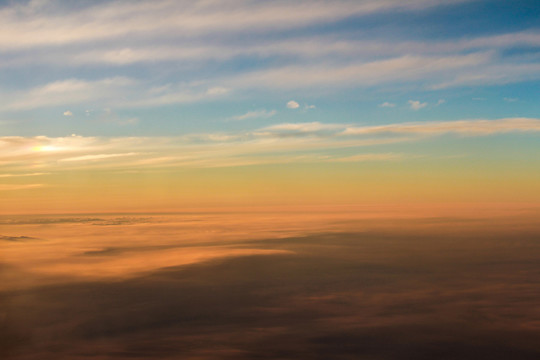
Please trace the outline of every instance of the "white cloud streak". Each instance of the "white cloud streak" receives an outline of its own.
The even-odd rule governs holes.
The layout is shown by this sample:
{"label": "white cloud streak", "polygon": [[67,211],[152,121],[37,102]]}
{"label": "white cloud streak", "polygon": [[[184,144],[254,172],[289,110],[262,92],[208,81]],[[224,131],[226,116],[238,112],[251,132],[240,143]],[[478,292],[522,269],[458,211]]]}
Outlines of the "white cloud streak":
{"label": "white cloud streak", "polygon": [[283,89],[294,89],[327,86],[342,87],[358,86],[362,87],[385,84],[392,82],[424,81],[431,82],[447,78],[452,78],[456,70],[478,66],[489,62],[490,55],[483,53],[474,54],[440,57],[406,56],[363,63],[358,63],[336,66],[323,65],[309,66],[288,66],[277,68],[260,70],[221,80],[232,87],[251,88],[259,87]]}
{"label": "white cloud streak", "polygon": [[114,65],[119,66],[139,63],[174,62],[196,62],[212,60],[225,60],[240,56],[261,58],[276,56],[293,57],[297,59],[309,59],[320,58],[327,61],[335,57],[368,60],[382,57],[391,58],[411,54],[418,56],[446,56],[464,53],[482,53],[514,47],[518,45],[532,47],[540,47],[540,32],[516,32],[496,36],[480,37],[465,40],[459,39],[434,42],[408,41],[395,42],[390,39],[370,40],[350,40],[329,36],[301,37],[282,39],[259,39],[240,43],[225,39],[216,44],[193,43],[190,39],[170,39],[162,36],[158,37],[159,45],[145,37],[127,44],[125,40],[114,42],[109,41],[93,44],[91,51],[76,45],[63,47],[61,53],[40,48],[33,49],[34,53],[26,51],[11,51],[10,56],[0,59],[0,67],[9,66],[13,67],[36,64],[45,64],[63,66],[98,65]]}
{"label": "white cloud streak", "polygon": [[0,102],[0,109],[7,110],[17,110],[33,108],[47,107],[61,105],[91,102],[102,100],[102,101],[117,97],[118,93],[125,92],[125,90],[134,85],[137,81],[124,77],[116,77],[92,81],[87,81],[79,79],[69,79],[52,82],[26,91],[13,92],[3,91],[2,98]]}
{"label": "white cloud streak", "polygon": [[38,188],[45,186],[44,184],[0,184],[0,191],[7,191],[20,190],[24,190]]}
{"label": "white cloud streak", "polygon": [[[82,104],[86,105],[99,104],[104,107],[113,107],[135,108],[152,107],[172,104],[197,102],[222,97],[229,93],[230,89],[224,87],[193,83],[179,84],[171,84],[161,87],[148,87],[143,83],[135,79],[123,77],[114,77],[97,80],[69,79],[53,82],[24,91],[11,92],[7,90],[1,91],[0,110],[11,111],[57,106]],[[64,112],[64,116],[73,116],[70,110]]]}
{"label": "white cloud streak", "polygon": [[0,178],[6,178],[17,177],[21,177],[38,176],[47,175],[50,173],[22,173],[20,174],[0,174]]}
{"label": "white cloud streak", "polygon": [[385,11],[421,10],[431,7],[460,2],[456,0],[369,0],[361,1],[343,0],[314,2],[305,0],[290,2],[273,1],[263,2],[246,0],[214,1],[187,1],[156,0],[135,2],[117,1],[71,10],[62,8],[59,1],[46,2],[40,7],[22,4],[0,9],[0,49],[4,50],[42,46],[55,46],[76,43],[102,41],[106,39],[119,39],[129,37],[165,36],[169,34],[185,34],[189,36],[228,32],[281,30],[337,21],[342,19]]}
{"label": "white cloud streak", "polygon": [[426,138],[447,134],[462,136],[486,136],[495,134],[540,132],[540,119],[530,118],[506,118],[494,120],[477,119],[439,122],[431,121],[412,123],[402,123],[373,126],[361,126],[349,124],[328,124],[316,122],[304,123],[287,123],[265,127],[257,130],[233,133],[223,133],[195,134],[178,137],[127,137],[107,138],[74,136],[61,138],[37,137],[0,137],[0,163],[11,174],[37,175],[28,171],[38,169],[49,172],[70,169],[107,168],[117,170],[146,169],[165,167],[202,167],[235,166],[285,162],[356,161],[399,160],[409,158],[392,152],[377,153],[373,155],[363,153],[351,156],[336,156],[333,152],[342,149],[352,149],[375,145],[381,146],[407,141],[421,141]]}
{"label": "white cloud streak", "polygon": [[274,110],[268,111],[263,109],[261,110],[250,111],[246,113],[241,115],[235,116],[231,119],[236,120],[244,120],[261,118],[266,119],[274,116],[277,112],[278,111]]}
{"label": "white cloud streak", "polygon": [[526,118],[505,118],[496,120],[485,120],[481,119],[475,120],[466,120],[439,122],[406,123],[376,126],[356,127],[354,126],[348,127],[341,133],[345,135],[367,135],[388,133],[393,134],[437,135],[450,133],[468,136],[482,136],[514,132],[540,132],[540,119]]}
{"label": "white cloud streak", "polygon": [[59,161],[73,162],[74,161],[91,161],[102,160],[106,159],[122,157],[138,155],[138,153],[131,152],[131,153],[109,154],[104,154],[86,155],[80,156],[61,159]]}
{"label": "white cloud streak", "polygon": [[370,153],[366,154],[360,154],[344,157],[339,158],[329,159],[329,161],[338,162],[354,162],[377,161],[385,161],[400,160],[404,158],[404,154],[388,153]]}

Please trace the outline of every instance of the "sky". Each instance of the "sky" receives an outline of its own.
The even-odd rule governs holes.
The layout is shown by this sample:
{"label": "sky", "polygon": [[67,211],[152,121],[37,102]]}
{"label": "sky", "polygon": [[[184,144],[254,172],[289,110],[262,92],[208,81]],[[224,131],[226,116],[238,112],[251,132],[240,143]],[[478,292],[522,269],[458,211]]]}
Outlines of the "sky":
{"label": "sky", "polygon": [[540,199],[540,6],[537,1],[460,0],[268,1],[68,1],[0,1],[0,196],[2,213],[176,210],[197,207],[270,205],[275,206],[380,203],[434,203],[449,202],[538,203]]}
{"label": "sky", "polygon": [[540,70],[540,1],[534,0],[63,0],[0,0],[0,358],[23,360],[72,359],[358,359],[539,359],[540,350]]}

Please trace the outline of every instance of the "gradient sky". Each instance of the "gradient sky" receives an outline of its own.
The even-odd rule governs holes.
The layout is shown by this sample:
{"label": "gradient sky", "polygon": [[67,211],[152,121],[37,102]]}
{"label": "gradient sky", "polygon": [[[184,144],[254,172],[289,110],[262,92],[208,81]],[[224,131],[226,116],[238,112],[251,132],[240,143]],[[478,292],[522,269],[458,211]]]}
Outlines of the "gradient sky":
{"label": "gradient sky", "polygon": [[2,213],[114,210],[180,209],[184,207],[225,205],[354,204],[369,202],[540,202],[540,4],[536,1],[411,0],[319,1],[70,1],[0,1],[0,196]]}
{"label": "gradient sky", "polygon": [[0,0],[0,358],[24,360],[75,359],[117,360],[122,359],[385,359],[538,360],[540,356],[540,0],[42,0],[28,1]]}

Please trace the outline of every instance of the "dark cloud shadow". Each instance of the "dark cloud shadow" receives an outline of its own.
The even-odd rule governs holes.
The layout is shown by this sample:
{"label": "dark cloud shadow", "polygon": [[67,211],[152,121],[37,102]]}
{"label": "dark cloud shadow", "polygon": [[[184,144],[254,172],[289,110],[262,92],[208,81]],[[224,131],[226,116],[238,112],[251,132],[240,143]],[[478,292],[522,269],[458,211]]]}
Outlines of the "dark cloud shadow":
{"label": "dark cloud shadow", "polygon": [[40,240],[38,238],[26,236],[10,236],[0,235],[0,241],[1,241],[20,242],[36,240]]}
{"label": "dark cloud shadow", "polygon": [[101,226],[122,225],[138,224],[150,222],[152,219],[148,217],[133,217],[129,216],[111,217],[73,217],[71,216],[67,217],[57,216],[53,217],[39,216],[32,217],[12,216],[0,220],[0,225],[38,225],[61,224],[88,224]]}
{"label": "dark cloud shadow", "polygon": [[[283,239],[249,241],[238,246],[293,250],[295,255],[262,255],[226,258],[187,266],[164,268],[150,274],[127,280],[83,282],[35,287],[31,289],[3,292],[0,296],[3,312],[0,322],[2,358],[12,359],[319,359],[539,359],[540,352],[540,244],[535,236],[516,239],[505,234],[484,236],[465,234],[461,236],[367,233],[321,234]],[[116,248],[106,248],[87,255],[121,255]]]}

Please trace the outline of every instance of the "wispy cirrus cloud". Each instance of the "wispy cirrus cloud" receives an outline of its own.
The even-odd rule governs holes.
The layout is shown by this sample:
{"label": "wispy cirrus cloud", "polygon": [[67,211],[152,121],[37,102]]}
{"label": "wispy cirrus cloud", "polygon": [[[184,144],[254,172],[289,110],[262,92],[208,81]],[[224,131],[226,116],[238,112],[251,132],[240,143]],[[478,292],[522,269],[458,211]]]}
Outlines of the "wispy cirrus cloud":
{"label": "wispy cirrus cloud", "polygon": [[540,79],[540,64],[536,62],[520,62],[514,63],[510,62],[500,63],[491,62],[475,68],[465,69],[463,71],[454,75],[456,77],[438,81],[427,87],[432,90],[440,90],[454,87],[467,86],[496,85],[507,84]]}
{"label": "wispy cirrus cloud", "polygon": [[528,118],[504,118],[506,119],[488,120],[481,119],[475,120],[465,120],[438,122],[405,123],[376,126],[358,127],[352,126],[345,129],[342,133],[349,135],[372,134],[382,133],[409,134],[429,134],[433,135],[450,133],[471,136],[483,136],[501,133],[518,132],[536,132],[540,131],[540,119]]}
{"label": "wispy cirrus cloud", "polygon": [[264,109],[259,110],[251,111],[250,111],[243,114],[232,117],[233,120],[244,120],[261,118],[266,119],[274,116],[277,112],[276,110],[272,110],[268,111]]}
{"label": "wispy cirrus cloud", "polygon": [[[2,98],[0,105],[0,110],[16,110],[82,103],[100,101],[107,101],[115,98],[137,83],[135,80],[124,77],[114,77],[97,80],[90,81],[72,78],[53,82],[27,90],[23,90],[16,92],[2,91]],[[72,114],[70,111],[63,114],[68,116]]]}
{"label": "wispy cirrus cloud", "polygon": [[160,38],[159,45],[145,38],[126,44],[125,40],[116,43],[109,40],[102,43],[94,44],[90,50],[79,46],[64,46],[61,52],[52,52],[42,48],[33,49],[30,53],[26,51],[12,51],[0,61],[0,67],[18,67],[31,65],[72,66],[98,65],[105,66],[123,66],[131,64],[138,64],[162,62],[176,62],[185,63],[205,61],[224,61],[239,57],[271,58],[275,56],[303,61],[317,59],[327,62],[333,59],[361,59],[366,62],[371,59],[390,58],[413,54],[417,56],[445,56],[470,53],[501,52],[516,46],[537,47],[540,43],[540,32],[530,31],[522,31],[490,36],[480,36],[470,39],[455,39],[443,41],[397,41],[390,39],[362,40],[343,38],[332,36],[302,36],[283,39],[261,39],[239,42],[229,39],[223,39],[217,44],[194,43],[189,39],[176,39]]}
{"label": "wispy cirrus cloud", "polygon": [[41,184],[0,184],[0,191],[5,191],[24,190],[38,188],[40,188],[47,185]]}
{"label": "wispy cirrus cloud", "polygon": [[58,161],[73,162],[88,161],[101,160],[121,157],[132,156],[138,155],[138,153],[130,152],[132,153],[107,154],[100,154],[86,155],[74,157],[64,158]]}
{"label": "wispy cirrus cloud", "polygon": [[248,88],[261,87],[283,89],[293,89],[325,86],[344,87],[358,86],[364,87],[394,82],[422,81],[428,84],[443,81],[454,76],[457,69],[464,69],[478,66],[489,62],[490,55],[486,53],[475,53],[465,55],[428,57],[424,56],[407,56],[357,63],[336,65],[288,66],[276,68],[259,70],[249,73],[245,73],[222,81],[232,87]]}
{"label": "wispy cirrus cloud", "polygon": [[48,173],[20,173],[18,174],[0,174],[0,178],[4,178],[19,177],[26,177],[41,176],[50,174]]}
{"label": "wispy cirrus cloud", "polygon": [[49,172],[66,169],[102,168],[117,169],[147,169],[163,167],[195,167],[238,166],[271,163],[304,162],[402,160],[408,156],[391,152],[361,153],[356,155],[339,155],[334,152],[340,149],[362,148],[422,140],[430,137],[448,134],[471,137],[510,133],[540,133],[540,119],[530,118],[505,118],[493,120],[477,119],[439,122],[435,121],[415,122],[381,125],[330,124],[317,122],[277,124],[254,130],[224,133],[205,133],[171,137],[88,137],[76,136],[56,138],[44,137],[0,137],[0,148],[10,148],[0,155],[0,162],[15,175],[29,169],[38,169]]}
{"label": "wispy cirrus cloud", "polygon": [[[4,109],[14,110],[33,107],[77,104],[83,102],[99,101],[107,106],[148,107],[179,103],[196,102],[226,94],[235,89],[316,89],[322,86],[331,86],[335,88],[381,86],[393,83],[406,83],[417,82],[427,89],[435,90],[468,85],[489,85],[510,83],[540,77],[540,65],[533,62],[501,62],[493,52],[483,51],[469,53],[420,53],[401,55],[397,53],[382,59],[373,59],[368,54],[365,59],[345,56],[338,61],[328,61],[323,57],[320,64],[312,63],[299,65],[286,62],[276,67],[266,67],[251,71],[243,71],[233,76],[222,74],[206,80],[206,89],[197,81],[190,83],[166,84],[156,87],[150,86],[143,81],[124,77],[105,78],[96,80],[70,79],[61,80],[20,91],[3,91],[5,100]],[[153,54],[167,54],[159,50],[148,50]],[[193,63],[201,60],[197,57],[193,57]],[[325,48],[322,44],[316,48]],[[140,94],[141,100],[134,94]],[[269,52],[268,56],[276,55]],[[155,91],[161,88],[161,93]]]}
{"label": "wispy cirrus cloud", "polygon": [[[216,2],[158,0],[127,3],[123,1],[114,1],[99,5],[63,7],[61,1],[21,4],[0,9],[0,22],[6,35],[0,37],[0,48],[5,50],[38,46],[56,46],[66,44],[97,41],[133,36],[140,37],[164,36],[171,33],[192,35],[202,35],[212,33],[281,30],[285,28],[296,28],[316,24],[333,22],[355,16],[360,16],[379,12],[420,10],[432,7],[463,2],[458,0],[410,0],[406,1],[392,0],[370,0],[362,2],[347,0],[313,2],[301,0],[293,3],[235,0],[224,3]],[[308,6],[310,11],[304,11]]]}
{"label": "wispy cirrus cloud", "polygon": [[[0,89],[1,98],[0,103],[0,110],[11,111],[69,105],[87,105],[98,104],[103,107],[111,106],[127,108],[133,108],[152,107],[180,103],[188,103],[207,100],[221,97],[229,93],[230,89],[224,87],[201,84],[170,84],[159,87],[148,87],[142,82],[133,78],[121,77],[114,77],[97,80],[86,80],[73,78],[54,82],[32,88],[28,90],[22,90],[14,92]],[[74,114],[68,110],[63,114],[70,117]]]}
{"label": "wispy cirrus cloud", "polygon": [[355,162],[376,161],[385,161],[400,160],[404,158],[404,154],[392,153],[368,153],[366,154],[360,154],[349,156],[330,159],[328,161],[343,162]]}

